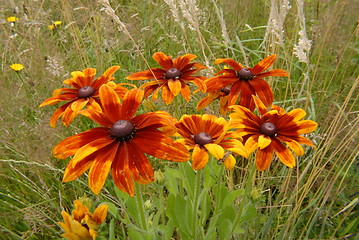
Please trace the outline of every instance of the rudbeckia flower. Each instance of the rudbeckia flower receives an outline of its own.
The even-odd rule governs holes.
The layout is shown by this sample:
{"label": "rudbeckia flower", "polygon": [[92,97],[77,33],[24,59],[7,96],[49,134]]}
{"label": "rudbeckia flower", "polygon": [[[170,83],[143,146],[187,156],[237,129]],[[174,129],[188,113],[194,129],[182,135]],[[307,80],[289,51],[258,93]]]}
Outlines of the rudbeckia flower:
{"label": "rudbeckia flower", "polygon": [[125,78],[129,80],[146,80],[155,79],[139,87],[145,91],[145,97],[148,97],[152,92],[153,94],[152,98],[154,102],[158,97],[158,93],[162,88],[162,98],[167,105],[171,103],[178,94],[181,94],[186,101],[190,101],[190,89],[187,83],[192,82],[199,87],[200,90],[204,92],[206,89],[203,80],[207,78],[200,76],[193,76],[206,67],[199,63],[189,63],[198,56],[191,54],[187,54],[179,57],[173,60],[170,56],[168,56],[161,52],[156,52],[153,57],[162,68],[153,68],[132,74]]}
{"label": "rudbeckia flower", "polygon": [[90,168],[88,178],[89,182],[89,186],[94,193],[98,194],[103,186],[110,170],[115,184],[120,190],[125,192],[132,196],[134,195],[134,184],[133,180],[141,184],[147,184],[154,180],[154,173],[151,165],[144,153],[151,155],[160,159],[179,162],[187,161],[189,158],[188,150],[181,144],[176,142],[158,129],[165,126],[174,126],[175,119],[169,114],[163,111],[151,112],[134,116],[142,101],[144,93],[143,90],[137,89],[129,90],[125,95],[122,102],[116,93],[114,89],[107,85],[103,85],[99,90],[99,94],[103,111],[97,111],[94,109],[86,109],[81,111],[81,114],[93,120],[102,126],[75,135],[67,138],[60,142],[53,150],[54,156],[61,159],[74,155],[67,167],[64,174],[63,182],[73,181]]}
{"label": "rudbeckia flower", "polygon": [[226,121],[224,118],[218,118],[213,115],[206,114],[202,115],[183,115],[177,124],[176,122],[177,131],[183,138],[178,139],[177,141],[185,145],[189,150],[193,150],[192,157],[192,169],[197,170],[202,169],[207,163],[209,159],[209,153],[215,158],[222,161],[227,169],[232,169],[236,162],[232,154],[225,154],[225,150],[236,153],[245,157],[249,156],[241,141],[241,137],[236,132],[230,131],[231,123]]}
{"label": "rudbeckia flower", "polygon": [[260,99],[254,96],[253,97],[255,104],[261,115],[260,117],[256,115],[246,108],[238,105],[229,106],[235,111],[229,115],[235,127],[245,140],[245,147],[251,153],[258,149],[256,156],[256,168],[261,171],[267,169],[272,161],[273,156],[273,152],[275,152],[278,158],[287,166],[291,168],[296,165],[295,159],[288,147],[297,155],[304,155],[304,151],[300,143],[314,147],[314,144],[308,139],[300,135],[312,132],[317,128],[317,123],[310,120],[301,120],[306,114],[303,109],[295,109],[287,113],[280,107],[273,105],[269,112],[266,107]]}
{"label": "rudbeckia flower", "polygon": [[[223,69],[216,73],[216,76],[210,78],[205,81],[207,88],[207,93],[210,93],[224,91],[224,87],[230,87],[228,97],[228,102],[227,106],[233,105],[237,103],[238,98],[240,98],[238,104],[247,108],[253,111],[255,107],[255,105],[251,95],[257,95],[266,106],[271,106],[274,98],[272,90],[268,83],[264,80],[262,78],[269,76],[279,76],[288,77],[288,73],[281,69],[276,69],[265,72],[273,63],[276,58],[276,55],[271,55],[261,61],[252,68],[247,68],[230,58],[223,58],[215,60],[215,64],[225,63],[233,69]],[[200,108],[209,103],[211,99],[207,99],[200,105]],[[225,110],[223,106],[222,112]]]}
{"label": "rudbeckia flower", "polygon": [[[71,73],[72,78],[65,80],[63,83],[73,87],[71,88],[61,88],[54,91],[51,97],[44,101],[39,107],[56,104],[56,103],[64,101],[69,101],[57,109],[53,114],[50,120],[50,124],[52,127],[56,127],[56,123],[59,118],[62,117],[62,121],[65,126],[68,126],[78,114],[78,111],[82,110],[85,106],[94,108],[100,110],[98,89],[104,84],[107,84],[115,78],[111,76],[121,67],[117,66],[113,66],[108,69],[105,72],[102,76],[94,80],[93,80],[96,74],[96,68],[88,68],[83,71],[75,71]],[[127,89],[119,85],[112,83],[112,86],[117,89],[118,95],[123,96],[127,90]]]}
{"label": "rudbeckia flower", "polygon": [[16,72],[22,71],[21,70],[25,67],[21,64],[12,64],[11,63],[10,68]]}
{"label": "rudbeckia flower", "polygon": [[98,227],[106,218],[108,210],[108,205],[104,204],[100,206],[95,210],[93,214],[88,210],[90,209],[79,200],[75,200],[74,203],[75,208],[72,212],[72,215],[69,215],[66,211],[62,211],[62,215],[65,222],[57,222],[65,232],[62,236],[70,240],[93,240],[97,238],[98,232]]}

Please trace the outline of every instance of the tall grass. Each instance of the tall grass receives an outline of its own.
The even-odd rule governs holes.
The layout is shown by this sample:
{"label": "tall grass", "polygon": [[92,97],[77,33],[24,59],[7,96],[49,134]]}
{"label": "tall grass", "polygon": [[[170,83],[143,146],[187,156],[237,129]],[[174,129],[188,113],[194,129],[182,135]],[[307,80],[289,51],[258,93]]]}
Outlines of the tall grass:
{"label": "tall grass", "polygon": [[[317,149],[306,149],[306,155],[298,158],[298,166],[291,170],[276,161],[266,172],[257,172],[250,186],[261,194],[257,205],[258,217],[242,238],[253,239],[358,239],[358,233],[358,170],[359,134],[358,83],[358,29],[356,16],[358,5],[349,0],[329,1],[240,1],[161,0],[113,1],[42,1],[28,0],[20,4],[15,1],[7,1],[0,12],[1,51],[0,112],[1,125],[0,160],[0,171],[2,182],[0,189],[0,239],[59,239],[61,231],[56,222],[61,221],[61,211],[65,208],[70,208],[73,200],[84,195],[91,196],[95,202],[108,201],[123,208],[109,180],[100,195],[96,197],[88,190],[85,176],[64,185],[61,181],[66,162],[51,158],[51,149],[63,138],[87,129],[90,123],[84,118],[76,119],[68,129],[59,124],[54,130],[47,123],[55,107],[38,109],[38,105],[50,95],[72,71],[95,67],[100,75],[110,66],[117,64],[122,67],[115,75],[117,82],[125,82],[126,75],[156,65],[151,57],[154,52],[161,51],[174,57],[188,52],[198,55],[198,61],[210,67],[206,75],[213,75],[213,63],[216,58],[229,57],[251,66],[270,53],[279,55],[274,67],[290,71],[290,78],[278,78],[268,79],[274,91],[276,104],[288,109],[301,107],[309,114],[306,118],[319,122],[319,129],[308,137],[316,143]],[[232,173],[227,173],[229,186],[235,189],[242,189],[248,182],[248,161],[241,161]],[[189,103],[181,102],[180,114],[195,113],[196,102],[204,96],[197,92]],[[167,106],[161,101],[157,101],[154,108],[174,112],[173,106]],[[118,232],[124,240],[129,227],[118,222]],[[26,67],[17,73],[8,68],[11,63],[21,63]],[[145,190],[148,195],[158,195],[157,186],[148,185]],[[60,20],[64,23],[52,31],[48,27],[54,20]],[[218,115],[218,107],[213,104],[203,111]],[[6,21],[6,17],[15,15],[20,19],[12,26]],[[309,40],[310,48],[305,49],[302,43]],[[298,58],[299,49],[305,54],[305,58]],[[162,183],[159,189],[166,189]]]}

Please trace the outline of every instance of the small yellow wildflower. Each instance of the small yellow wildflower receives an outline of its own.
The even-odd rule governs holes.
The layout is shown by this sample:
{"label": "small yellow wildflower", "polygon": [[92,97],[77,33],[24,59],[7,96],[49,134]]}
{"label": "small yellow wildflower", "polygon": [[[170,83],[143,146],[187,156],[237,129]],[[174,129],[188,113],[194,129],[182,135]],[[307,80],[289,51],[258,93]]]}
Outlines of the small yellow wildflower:
{"label": "small yellow wildflower", "polygon": [[88,204],[84,199],[79,200],[75,200],[74,203],[75,209],[72,211],[72,215],[62,210],[62,215],[65,222],[57,222],[62,228],[65,232],[62,236],[70,240],[76,240],[80,239],[87,240],[95,240],[98,234],[98,229],[99,225],[104,221],[107,215],[108,209],[108,205],[104,204],[100,206],[95,210],[93,214],[89,212]]}
{"label": "small yellow wildflower", "polygon": [[9,17],[7,19],[8,22],[13,23],[17,21],[19,19],[17,17],[13,16]]}
{"label": "small yellow wildflower", "polygon": [[10,68],[15,71],[18,72],[20,71],[25,67],[21,64],[16,64],[18,63],[10,65]]}
{"label": "small yellow wildflower", "polygon": [[62,24],[62,21],[54,21],[53,24],[52,24],[48,26],[50,30],[52,30],[56,28],[58,26]]}

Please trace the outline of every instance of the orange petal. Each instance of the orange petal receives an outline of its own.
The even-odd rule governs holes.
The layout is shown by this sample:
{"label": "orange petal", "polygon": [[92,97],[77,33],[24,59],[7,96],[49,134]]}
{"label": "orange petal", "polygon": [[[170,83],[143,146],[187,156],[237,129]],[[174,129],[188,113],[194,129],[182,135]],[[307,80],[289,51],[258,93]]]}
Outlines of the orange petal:
{"label": "orange petal", "polygon": [[170,138],[163,133],[158,130],[148,130],[150,131],[141,130],[136,133],[135,137],[131,140],[131,144],[135,144],[137,148],[146,153],[156,157],[160,159],[178,162],[183,162],[189,160],[189,153],[186,147]]}
{"label": "orange petal", "polygon": [[131,89],[125,94],[121,109],[120,115],[118,120],[130,120],[134,115],[137,111],[143,99],[144,93],[144,91],[139,89]]}
{"label": "orange petal", "polygon": [[192,168],[195,170],[199,170],[203,168],[207,163],[209,159],[209,156],[207,152],[204,148],[199,147],[199,145],[196,145],[194,148],[192,155]]}
{"label": "orange petal", "polygon": [[108,205],[106,204],[104,204],[100,206],[96,208],[96,209],[93,214],[93,221],[97,223],[97,224],[101,224],[106,218],[108,210]]}
{"label": "orange petal", "polygon": [[[252,98],[252,95],[255,95],[256,93],[253,87],[246,81],[240,81],[242,82],[241,87],[241,93],[240,98],[239,105],[243,106],[251,110],[252,111],[254,110],[255,106],[254,102]],[[229,104],[231,105],[235,103],[234,102],[230,100]],[[230,99],[232,96],[232,90],[229,96]]]}
{"label": "orange petal", "polygon": [[131,156],[131,159],[129,159],[129,169],[130,169],[132,173],[136,173],[133,176],[136,182],[140,183],[141,184],[147,184],[154,181],[154,172],[152,166],[147,158],[144,154],[140,149],[138,149],[136,145],[130,142],[128,145],[129,156]]}
{"label": "orange petal", "polygon": [[273,63],[276,58],[276,56],[275,54],[267,57],[262,60],[256,65],[251,69],[250,69],[254,75],[257,75],[268,69]]}
{"label": "orange petal", "polygon": [[123,142],[120,147],[113,162],[112,167],[112,172],[111,174],[113,178],[115,184],[121,191],[125,192],[131,196],[133,197],[134,195],[134,184],[131,173],[130,172],[128,168],[129,160],[129,154],[126,142]]}
{"label": "orange petal", "polygon": [[157,62],[158,62],[161,67],[167,71],[169,69],[173,67],[173,63],[172,58],[168,56],[161,52],[157,52],[153,55],[153,59]]}
{"label": "orange petal", "polygon": [[252,97],[255,103],[256,107],[259,111],[262,116],[266,113],[268,112],[267,108],[263,103],[257,96],[253,95],[252,96]]}
{"label": "orange petal", "polygon": [[68,127],[76,116],[78,115],[78,112],[74,112],[71,108],[70,106],[66,108],[62,116],[62,121],[64,125],[64,126]]}
{"label": "orange petal", "polygon": [[272,162],[273,152],[273,148],[269,146],[269,147],[263,149],[259,149],[257,152],[256,157],[256,166],[257,170],[261,171],[265,170],[269,167],[271,162]]}
{"label": "orange petal", "polygon": [[175,97],[176,96],[181,92],[181,81],[174,79],[170,79],[167,81],[169,89]]}
{"label": "orange petal", "polygon": [[79,111],[79,115],[80,114],[87,117],[91,119],[97,123],[105,127],[110,127],[113,125],[113,121],[112,121],[109,119],[107,117],[104,113],[91,109],[84,109],[86,110]]}
{"label": "orange petal", "polygon": [[92,87],[96,89],[99,89],[101,85],[105,84],[114,79],[115,78],[111,76],[121,67],[119,66],[113,66],[109,68],[108,68],[101,77],[97,79],[93,82]]}
{"label": "orange petal", "polygon": [[108,136],[108,129],[100,127],[98,127],[75,135],[70,137],[68,137],[63,140],[55,146],[52,152],[53,152],[54,157],[61,159],[64,159],[75,154],[80,148],[93,141],[100,138],[104,138],[104,137]]}
{"label": "orange petal", "polygon": [[214,63],[217,65],[223,63],[225,63],[231,67],[236,71],[240,71],[241,69],[246,68],[243,65],[237,62],[232,59],[228,58],[219,58],[221,59],[216,59]]}
{"label": "orange petal", "polygon": [[168,86],[164,85],[162,89],[162,98],[167,105],[168,105],[173,102],[174,98],[174,97],[173,93],[169,90]]}
{"label": "orange petal", "polygon": [[119,97],[116,93],[114,89],[107,85],[102,85],[99,90],[99,94],[101,101],[103,109],[103,110],[113,123],[114,123],[119,120],[123,120],[121,118],[121,114],[120,114],[122,106],[121,107],[121,102]]}
{"label": "orange petal", "polygon": [[248,81],[255,91],[256,94],[263,103],[267,107],[272,105],[274,98],[274,96],[271,88],[267,82],[262,79],[257,78],[253,78],[255,79]]}
{"label": "orange petal", "polygon": [[54,128],[56,127],[56,124],[58,120],[63,114],[67,107],[69,107],[69,105],[73,102],[68,102],[70,103],[67,103],[63,105],[54,112],[50,119],[50,126]]}
{"label": "orange petal", "polygon": [[287,166],[291,168],[293,168],[296,164],[295,158],[294,157],[290,150],[283,145],[278,139],[274,138],[273,139],[273,147],[276,154],[281,161]]}
{"label": "orange petal", "polygon": [[162,69],[158,68],[151,68],[151,69],[134,73],[126,77],[126,79],[131,80],[142,80],[159,79],[163,79],[166,71]]}
{"label": "orange petal", "polygon": [[89,101],[89,100],[84,98],[80,98],[72,102],[71,107],[72,111],[76,112],[79,111],[85,107]]}
{"label": "orange petal", "polygon": [[114,160],[118,147],[118,143],[114,143],[100,149],[96,155],[96,156],[92,163],[89,174],[88,179],[89,186],[93,193],[97,195],[101,190],[106,180],[112,164]]}
{"label": "orange petal", "polygon": [[190,89],[188,85],[184,83],[182,83],[181,94],[186,101],[189,102],[190,100]]}
{"label": "orange petal", "polygon": [[256,77],[261,78],[269,76],[278,76],[289,77],[288,71],[287,73],[285,70],[279,69],[274,69],[267,72],[258,74],[257,73]]}
{"label": "orange petal", "polygon": [[94,157],[93,155],[89,155],[88,157],[84,158],[76,163],[77,164],[73,164],[73,160],[71,159],[64,172],[64,174],[62,182],[67,182],[72,181],[78,178],[79,177],[91,167]]}
{"label": "orange petal", "polygon": [[283,126],[288,125],[289,122],[296,122],[302,119],[306,114],[306,112],[302,109],[297,108],[299,109],[294,109],[287,113],[285,113],[281,116],[280,117],[277,124],[277,128],[279,128],[279,129]]}
{"label": "orange petal", "polygon": [[193,59],[197,58],[197,56],[192,54],[186,54],[184,55],[179,57],[174,60],[173,59],[173,63],[172,67],[176,68],[180,71],[188,65]]}
{"label": "orange petal", "polygon": [[261,121],[259,117],[252,113],[248,108],[242,106],[236,105],[232,105],[234,106],[229,106],[229,108],[234,110],[234,113],[232,113],[228,116],[232,119],[249,119],[253,121],[254,122],[258,123],[258,126],[261,122]]}
{"label": "orange petal", "polygon": [[288,136],[292,136],[306,134],[315,131],[318,125],[316,122],[309,120],[302,120],[285,126],[277,127],[277,131],[282,135]]}
{"label": "orange petal", "polygon": [[100,138],[88,143],[79,149],[75,154],[72,160],[73,162],[73,164],[75,164],[82,159],[90,155],[95,152],[96,152],[116,141],[116,140],[108,136],[104,138]]}

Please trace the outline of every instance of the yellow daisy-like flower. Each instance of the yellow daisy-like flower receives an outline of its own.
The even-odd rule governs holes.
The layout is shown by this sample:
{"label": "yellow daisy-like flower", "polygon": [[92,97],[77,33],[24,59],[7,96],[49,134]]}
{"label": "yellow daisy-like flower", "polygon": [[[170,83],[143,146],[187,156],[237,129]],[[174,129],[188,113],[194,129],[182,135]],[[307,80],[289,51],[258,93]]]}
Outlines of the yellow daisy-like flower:
{"label": "yellow daisy-like flower", "polygon": [[7,19],[8,22],[13,23],[17,21],[19,19],[17,17],[13,16],[9,17]]}
{"label": "yellow daisy-like flower", "polygon": [[10,67],[11,69],[17,72],[21,71],[24,67],[22,64],[11,64]]}
{"label": "yellow daisy-like flower", "polygon": [[108,205],[104,204],[100,206],[92,213],[90,212],[88,207],[84,203],[84,201],[76,200],[74,202],[75,209],[72,211],[72,215],[70,215],[66,211],[62,211],[62,215],[65,222],[57,222],[65,232],[62,236],[70,240],[95,240],[98,235],[98,230],[99,226],[105,219],[107,215],[108,209]]}
{"label": "yellow daisy-like flower", "polygon": [[225,150],[236,153],[245,157],[248,157],[248,153],[241,142],[242,138],[235,132],[229,130],[231,127],[231,123],[222,118],[218,118],[213,115],[205,114],[203,115],[183,115],[179,122],[175,124],[178,132],[183,138],[177,140],[179,142],[186,146],[188,150],[193,150],[192,157],[192,167],[194,170],[198,170],[204,167],[207,163],[209,159],[209,153],[217,159],[222,160],[226,168],[232,170],[236,162],[232,154],[225,154]]}
{"label": "yellow daisy-like flower", "polygon": [[304,155],[304,150],[300,144],[310,145],[314,147],[314,144],[308,139],[300,135],[312,132],[316,129],[318,125],[316,122],[309,120],[301,120],[306,114],[303,109],[295,109],[287,113],[280,107],[273,105],[269,112],[263,102],[257,97],[252,95],[253,100],[262,117],[260,117],[251,112],[249,109],[242,106],[236,105],[230,106],[235,112],[229,115],[233,122],[233,125],[243,137],[245,141],[245,146],[250,153],[258,149],[256,156],[256,168],[261,171],[267,169],[272,161],[274,151],[278,158],[287,166],[291,168],[295,166],[296,162],[292,153],[287,147],[287,146],[298,156]]}

